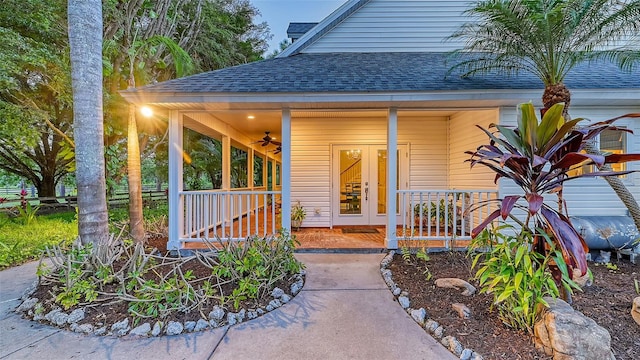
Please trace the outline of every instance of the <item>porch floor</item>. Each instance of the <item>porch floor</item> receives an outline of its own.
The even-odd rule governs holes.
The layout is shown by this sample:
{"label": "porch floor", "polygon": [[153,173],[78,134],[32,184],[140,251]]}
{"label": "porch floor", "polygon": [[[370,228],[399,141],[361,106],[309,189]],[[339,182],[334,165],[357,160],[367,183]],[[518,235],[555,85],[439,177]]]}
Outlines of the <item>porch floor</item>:
{"label": "porch floor", "polygon": [[378,227],[376,233],[342,233],[342,228],[302,228],[297,231],[293,231],[292,233],[300,243],[297,249],[385,249],[385,227]]}

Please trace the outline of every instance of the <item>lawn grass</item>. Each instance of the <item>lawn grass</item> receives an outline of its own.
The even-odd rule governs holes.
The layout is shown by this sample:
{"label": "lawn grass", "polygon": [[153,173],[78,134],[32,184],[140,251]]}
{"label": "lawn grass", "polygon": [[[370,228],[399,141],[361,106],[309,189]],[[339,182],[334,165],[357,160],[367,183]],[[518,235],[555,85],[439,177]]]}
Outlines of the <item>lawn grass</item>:
{"label": "lawn grass", "polygon": [[[10,217],[6,214],[0,212],[0,269],[21,264],[28,261],[38,259],[47,246],[58,245],[69,245],[78,237],[78,228],[75,211],[66,211],[52,214],[36,216],[34,221],[27,225],[21,217]],[[109,217],[110,231],[117,234],[123,226],[126,226],[129,218],[128,207],[109,209]],[[152,221],[162,216],[167,216],[168,208],[166,204],[160,204],[152,207],[145,207],[143,211],[145,222]]]}
{"label": "lawn grass", "polygon": [[75,212],[38,216],[29,224],[24,224],[21,218],[10,218],[5,214],[0,214],[0,269],[19,264],[38,258],[46,247],[59,244],[68,245],[72,243],[76,238],[78,233],[77,224],[75,221]]}

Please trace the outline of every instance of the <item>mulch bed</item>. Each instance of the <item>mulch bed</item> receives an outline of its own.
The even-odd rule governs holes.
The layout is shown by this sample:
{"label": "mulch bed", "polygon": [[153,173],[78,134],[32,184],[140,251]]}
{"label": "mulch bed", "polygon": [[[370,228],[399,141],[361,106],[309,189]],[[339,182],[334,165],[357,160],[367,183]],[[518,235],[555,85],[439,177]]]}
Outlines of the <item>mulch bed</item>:
{"label": "mulch bed", "polygon": [[[446,335],[455,336],[464,347],[472,349],[487,359],[549,359],[552,358],[535,349],[532,338],[524,332],[516,331],[504,325],[490,309],[492,298],[484,294],[477,294],[471,297],[462,296],[459,290],[437,288],[434,283],[437,278],[452,277],[464,279],[477,287],[477,282],[472,280],[473,274],[470,268],[470,262],[464,253],[452,252],[431,254],[427,265],[433,276],[431,280],[427,281],[424,274],[424,262],[413,260],[413,264],[408,264],[397,254],[388,268],[392,270],[394,282],[404,291],[408,291],[412,309],[425,308],[428,317],[443,325]],[[584,293],[574,294],[574,307],[593,319],[608,330],[612,337],[612,348],[617,360],[640,359],[640,328],[632,319],[630,314],[633,297],[638,296],[635,292],[634,279],[640,280],[640,266],[631,264],[627,259],[618,262],[614,260],[617,270],[612,272],[606,266],[589,264],[594,276],[594,285],[585,289]],[[452,303],[463,303],[473,311],[471,319],[461,319],[451,307]]]}
{"label": "mulch bed", "polygon": [[[96,328],[105,327],[109,328],[115,323],[128,318],[130,326],[134,327],[148,321],[152,325],[159,320],[166,324],[170,321],[175,321],[183,323],[187,321],[196,321],[207,316],[218,303],[213,301],[206,303],[201,307],[188,312],[181,312],[177,311],[164,318],[146,318],[135,321],[128,311],[128,303],[124,301],[105,301],[104,296],[99,295],[96,301],[87,306],[80,304],[63,311],[70,314],[74,309],[84,308],[86,317],[77,324],[91,324]],[[54,303],[52,294],[57,293],[52,285],[40,285],[31,296],[44,306],[44,314],[60,306]],[[236,312],[243,308],[248,311],[266,307],[273,298],[269,291],[264,297],[252,300],[248,299],[240,302],[238,309],[231,307],[224,307],[226,311]],[[192,271],[194,278],[201,279],[211,275],[211,270],[196,260],[192,260],[181,264],[182,272]],[[161,255],[168,255],[166,247],[167,239],[160,237],[151,237],[147,242],[147,253],[155,248]],[[146,280],[155,280],[159,277],[162,277],[173,268],[171,266],[157,267],[154,274],[149,273],[144,276]],[[296,280],[292,277],[284,281],[273,284],[288,293],[291,286]],[[105,285],[103,292],[112,294],[118,292],[123,284],[114,284]],[[237,284],[233,282],[221,286],[223,294],[230,294]],[[123,260],[117,260],[113,268],[120,268]]]}

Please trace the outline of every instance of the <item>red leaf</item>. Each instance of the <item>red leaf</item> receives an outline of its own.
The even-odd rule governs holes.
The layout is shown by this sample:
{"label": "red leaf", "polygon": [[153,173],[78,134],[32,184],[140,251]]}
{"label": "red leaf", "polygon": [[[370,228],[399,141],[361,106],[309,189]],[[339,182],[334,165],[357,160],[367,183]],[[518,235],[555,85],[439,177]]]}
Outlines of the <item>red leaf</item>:
{"label": "red leaf", "polygon": [[526,200],[528,201],[529,205],[529,211],[531,215],[535,214],[539,211],[543,204],[544,199],[541,195],[533,193],[530,193],[526,195]]}
{"label": "red leaf", "polygon": [[515,195],[509,195],[511,196],[506,196],[502,201],[500,210],[502,219],[505,220],[508,216],[518,200],[522,197],[521,196]]}
{"label": "red leaf", "polygon": [[582,162],[586,160],[592,160],[597,166],[601,166],[604,162],[605,158],[601,155],[596,155],[574,152],[563,155],[561,160],[554,164],[551,169],[567,169]]}
{"label": "red leaf", "polygon": [[552,232],[553,238],[560,247],[562,251],[565,262],[571,267],[580,269],[581,273],[585,274],[587,270],[586,255],[587,247],[582,238],[576,231],[566,217],[545,207],[541,207],[541,213],[546,220],[549,226],[548,230]]}
{"label": "red leaf", "polygon": [[472,230],[471,234],[472,238],[474,238],[487,227],[489,223],[490,223],[497,218],[500,214],[500,209],[497,209],[486,218],[482,223]]}
{"label": "red leaf", "polygon": [[640,154],[611,154],[605,156],[605,163],[622,163],[630,161],[636,161],[640,160]]}

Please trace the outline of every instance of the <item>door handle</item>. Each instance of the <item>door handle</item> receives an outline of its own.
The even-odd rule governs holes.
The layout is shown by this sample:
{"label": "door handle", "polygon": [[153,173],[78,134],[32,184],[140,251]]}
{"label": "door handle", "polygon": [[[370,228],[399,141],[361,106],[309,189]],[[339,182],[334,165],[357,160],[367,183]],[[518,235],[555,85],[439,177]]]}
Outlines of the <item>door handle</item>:
{"label": "door handle", "polygon": [[368,201],[368,196],[369,188],[367,187],[365,187],[365,201]]}

